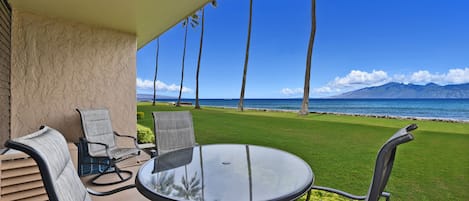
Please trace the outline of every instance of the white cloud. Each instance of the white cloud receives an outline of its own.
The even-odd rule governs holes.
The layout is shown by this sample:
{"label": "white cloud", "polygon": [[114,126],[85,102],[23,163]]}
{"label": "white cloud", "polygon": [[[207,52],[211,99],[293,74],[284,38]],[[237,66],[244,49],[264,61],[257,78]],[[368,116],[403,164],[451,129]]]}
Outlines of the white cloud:
{"label": "white cloud", "polygon": [[314,88],[312,91],[319,94],[335,94],[341,92],[348,91],[364,87],[371,86],[376,86],[387,83],[392,80],[385,71],[379,70],[373,70],[372,72],[368,72],[357,70],[352,70],[350,73],[343,77],[337,77],[326,85],[318,88]]}
{"label": "white cloud", "polygon": [[326,95],[336,94],[340,92],[350,91],[365,87],[382,85],[388,82],[399,82],[407,84],[409,83],[418,84],[426,84],[431,82],[442,85],[468,83],[469,81],[469,68],[460,69],[451,69],[446,73],[432,73],[427,70],[420,70],[407,75],[401,74],[396,74],[392,76],[388,76],[387,72],[380,70],[373,70],[372,72],[368,72],[357,70],[352,70],[350,73],[343,77],[337,77],[326,85],[318,88],[314,88],[313,92]]}
{"label": "white cloud", "polygon": [[290,96],[296,95],[303,94],[303,89],[301,88],[296,88],[292,89],[288,88],[283,88],[281,91],[281,93],[285,95]]}
{"label": "white cloud", "polygon": [[445,80],[447,83],[456,84],[466,83],[469,82],[469,68],[465,67],[467,68],[461,69],[450,69],[448,73],[445,76]]}
{"label": "white cloud", "polygon": [[412,73],[412,75],[408,77],[407,78],[410,83],[424,84],[432,82],[435,83],[443,85],[450,84],[458,84],[465,83],[469,82],[469,68],[465,68],[463,69],[451,69],[446,73],[441,74],[439,73],[433,73],[433,74],[426,70],[422,70]]}
{"label": "white cloud", "polygon": [[398,82],[406,84],[410,83],[409,82],[409,81],[406,75],[400,74],[395,74],[392,79],[394,82]]}
{"label": "white cloud", "polygon": [[328,93],[339,92],[342,90],[338,88],[336,88],[334,89],[330,87],[326,86],[323,87],[318,88],[314,88],[313,91],[313,92],[320,93]]}
{"label": "white cloud", "polygon": [[149,89],[153,87],[153,82],[149,80],[143,80],[139,78],[137,78],[136,81],[137,88],[144,89]]}
{"label": "white cloud", "polygon": [[425,70],[422,70],[415,72],[410,76],[409,81],[409,82],[414,83],[422,83],[437,82],[441,82],[443,76],[438,74],[431,74],[429,71]]}
{"label": "white cloud", "polygon": [[379,83],[383,83],[389,81],[389,77],[388,77],[387,73],[381,70],[378,71],[374,70],[370,73],[358,70],[352,70],[349,74],[344,77],[336,77],[333,82],[327,84],[335,88],[350,87],[352,87],[358,85],[374,85]]}
{"label": "white cloud", "polygon": [[[180,87],[180,85],[173,84],[169,85],[168,85],[165,83],[158,80],[156,82],[156,87],[157,91],[170,92],[172,92],[179,91]],[[147,89],[153,89],[153,81],[149,80],[143,80],[139,78],[137,78],[136,81],[137,88],[140,89],[144,90]],[[188,88],[183,86],[182,92],[184,93],[188,93],[192,92],[192,89]]]}

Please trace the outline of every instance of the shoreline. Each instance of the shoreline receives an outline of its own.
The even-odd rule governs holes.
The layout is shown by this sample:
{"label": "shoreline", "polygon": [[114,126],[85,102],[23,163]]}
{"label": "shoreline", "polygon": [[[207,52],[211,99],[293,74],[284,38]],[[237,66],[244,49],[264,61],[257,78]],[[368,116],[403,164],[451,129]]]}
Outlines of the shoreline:
{"label": "shoreline", "polygon": [[442,118],[424,117],[418,117],[400,116],[384,115],[364,114],[358,114],[344,113],[324,112],[311,112],[309,113],[320,114],[325,114],[340,115],[349,116],[366,117],[379,118],[386,119],[390,119],[409,120],[419,120],[432,121],[439,122],[458,123],[469,123],[469,120],[462,120],[446,118]]}
{"label": "shoreline", "polygon": [[[469,120],[454,119],[450,118],[427,117],[404,116],[389,115],[369,114],[350,113],[330,112],[322,112],[310,111],[309,114],[321,114],[342,115],[347,116],[368,117],[386,119],[412,120],[421,120],[428,121],[439,122],[458,123],[469,124]],[[259,108],[245,107],[244,109],[253,111],[274,112],[283,112],[296,113],[300,110],[281,109]],[[237,107],[223,106],[205,105],[201,105],[202,107],[206,107],[226,109],[237,109]],[[169,104],[172,102],[160,101],[156,101],[164,104]],[[149,102],[147,101],[138,101],[141,102]]]}
{"label": "shoreline", "polygon": [[[390,119],[411,120],[418,120],[433,121],[438,122],[459,123],[468,123],[469,125],[469,120],[462,120],[446,118],[423,117],[398,116],[388,115],[363,114],[346,113],[332,112],[316,112],[312,111],[314,112],[308,112],[311,114],[323,114],[340,115],[347,116],[368,117],[375,118]],[[258,111],[269,112],[287,112],[296,113],[299,111],[297,110],[277,109],[255,108],[251,108],[247,107],[249,108],[243,108],[246,110]],[[237,107],[222,106],[200,105],[203,107],[208,107],[226,109],[237,109]]]}

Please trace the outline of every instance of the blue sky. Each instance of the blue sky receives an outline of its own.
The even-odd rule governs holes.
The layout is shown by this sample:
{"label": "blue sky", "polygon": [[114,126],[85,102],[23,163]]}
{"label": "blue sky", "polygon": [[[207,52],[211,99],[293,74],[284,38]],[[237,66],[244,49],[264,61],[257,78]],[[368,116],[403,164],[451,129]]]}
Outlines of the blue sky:
{"label": "blue sky", "polygon": [[[346,0],[317,0],[316,5],[317,27],[316,38],[313,50],[310,97],[327,97],[360,88],[379,85],[392,81],[419,84],[434,82],[441,85],[465,83],[469,82],[469,0],[399,0],[387,1],[365,0],[354,1]],[[253,11],[251,44],[245,98],[289,98],[302,97],[307,47],[309,37],[311,4],[309,0],[280,1],[275,0],[254,0]],[[200,76],[200,98],[239,98],[242,78],[247,32],[249,0],[218,0],[218,7],[214,8],[207,4],[205,11],[205,34]],[[180,83],[184,30],[180,23],[160,36],[160,50],[157,94],[177,97]],[[152,94],[155,59],[156,40],[137,51],[137,93]],[[200,32],[200,27],[188,31],[183,98],[195,98],[195,78]]]}

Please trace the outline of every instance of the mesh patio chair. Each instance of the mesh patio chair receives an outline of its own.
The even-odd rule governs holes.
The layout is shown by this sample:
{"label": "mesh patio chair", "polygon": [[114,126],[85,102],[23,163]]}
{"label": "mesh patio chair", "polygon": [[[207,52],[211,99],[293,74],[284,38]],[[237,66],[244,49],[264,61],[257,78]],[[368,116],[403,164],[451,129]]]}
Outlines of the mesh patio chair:
{"label": "mesh patio chair", "polygon": [[[412,124],[403,128],[398,131],[389,139],[384,144],[379,151],[377,157],[373,177],[368,192],[365,196],[359,196],[335,189],[327,187],[318,186],[314,186],[310,189],[313,189],[325,191],[338,194],[348,198],[356,200],[377,201],[381,196],[385,197],[387,201],[390,199],[391,194],[387,192],[383,192],[389,178],[392,169],[396,151],[398,145],[409,142],[414,139],[413,135],[409,132],[418,128],[416,124]],[[309,200],[311,191],[309,191],[307,195],[307,200]]]}
{"label": "mesh patio chair", "polygon": [[73,165],[66,141],[62,134],[56,130],[43,125],[40,130],[29,135],[14,139],[8,140],[5,144],[6,147],[24,152],[32,157],[38,165],[45,189],[47,193],[49,200],[54,201],[90,201],[91,199],[90,194],[100,196],[109,195],[128,189],[135,187],[135,185],[128,185],[106,192],[98,192],[85,188],[78,175]]}
{"label": "mesh patio chair", "polygon": [[[132,176],[132,171],[120,170],[115,163],[140,155],[140,150],[138,147],[137,139],[133,136],[121,135],[114,131],[113,132],[109,111],[106,109],[91,109],[87,110],[83,109],[77,109],[81,117],[82,129],[84,133],[83,141],[87,143],[89,156],[96,158],[105,158],[109,159],[109,163],[106,168],[91,180],[91,183],[98,185],[110,185],[115,184],[129,180]],[[132,139],[134,142],[135,148],[122,148],[117,146],[116,137],[124,137]],[[113,173],[117,173],[119,180],[111,182],[97,182],[96,180],[103,175]],[[127,174],[127,177],[123,177],[122,173]],[[103,165],[103,164],[98,162],[98,164]]]}
{"label": "mesh patio chair", "polygon": [[157,156],[168,152],[190,147],[197,145],[194,134],[193,122],[191,113],[188,111],[178,111],[176,112],[153,112],[154,126],[154,131],[156,144]]}

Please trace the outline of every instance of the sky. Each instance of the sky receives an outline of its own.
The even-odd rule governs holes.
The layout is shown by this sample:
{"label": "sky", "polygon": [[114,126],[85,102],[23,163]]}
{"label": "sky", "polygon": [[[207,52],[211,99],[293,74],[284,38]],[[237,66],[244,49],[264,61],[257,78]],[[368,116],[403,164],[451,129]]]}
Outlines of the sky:
{"label": "sky", "polygon": [[[323,98],[366,87],[377,86],[390,82],[425,84],[432,82],[442,85],[469,83],[469,0],[399,0],[387,1],[365,0],[316,0],[317,26],[312,58],[310,94],[311,98]],[[311,0],[280,1],[276,0],[253,0],[252,32],[246,85],[245,98],[298,98],[303,96],[303,92],[307,49],[311,27]],[[199,98],[239,98],[241,88],[247,37],[249,10],[249,0],[219,0],[216,9],[208,4],[205,8],[205,30],[199,82]],[[184,35],[184,27],[179,23],[159,37],[160,41],[157,94],[177,97],[180,85]],[[155,69],[156,39],[137,51],[137,94],[152,94]],[[183,89],[183,98],[195,98],[195,80],[200,34],[200,26],[188,30]]]}

